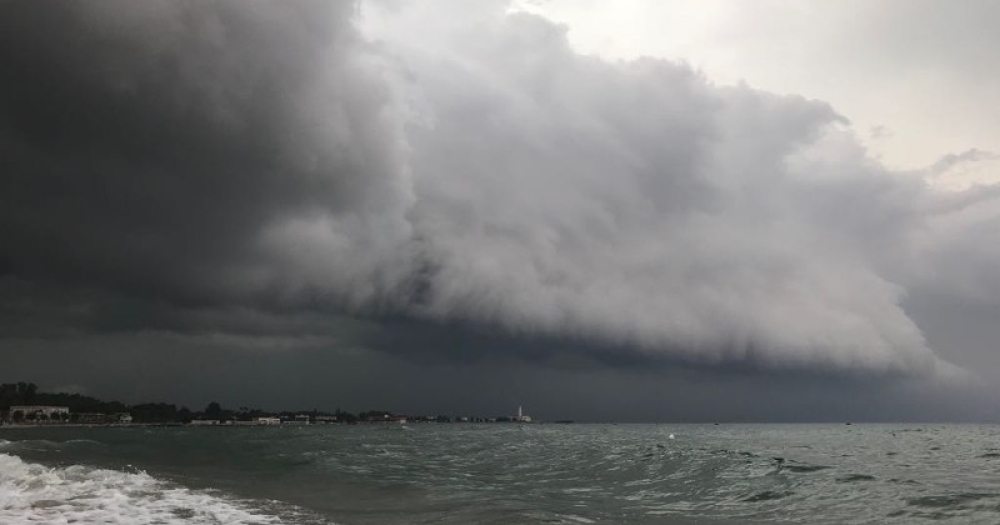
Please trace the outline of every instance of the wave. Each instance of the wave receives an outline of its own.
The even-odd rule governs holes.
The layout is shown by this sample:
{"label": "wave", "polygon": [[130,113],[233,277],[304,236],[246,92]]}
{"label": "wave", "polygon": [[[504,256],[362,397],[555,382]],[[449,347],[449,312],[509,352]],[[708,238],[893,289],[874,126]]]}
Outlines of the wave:
{"label": "wave", "polygon": [[851,474],[844,476],[837,479],[837,483],[849,483],[869,481],[873,481],[876,479],[874,476],[865,474]]}
{"label": "wave", "polygon": [[44,439],[28,440],[8,441],[4,440],[0,441],[0,450],[15,451],[54,451],[62,449],[65,443]]}
{"label": "wave", "polygon": [[960,494],[940,495],[932,495],[908,499],[907,502],[911,505],[921,507],[925,507],[947,509],[958,509],[965,508],[969,505],[985,499],[996,499],[1000,494],[990,493],[958,493]]}
{"label": "wave", "polygon": [[194,524],[218,524],[261,525],[280,523],[279,517],[253,510],[248,504],[166,483],[143,472],[123,472],[75,465],[63,468],[53,468],[24,461],[16,456],[0,453],[0,523],[12,525],[35,523],[98,523],[117,524],[154,523],[167,525]]}
{"label": "wave", "polygon": [[780,499],[794,494],[790,491],[764,491],[753,494],[742,499],[745,502],[762,502]]}

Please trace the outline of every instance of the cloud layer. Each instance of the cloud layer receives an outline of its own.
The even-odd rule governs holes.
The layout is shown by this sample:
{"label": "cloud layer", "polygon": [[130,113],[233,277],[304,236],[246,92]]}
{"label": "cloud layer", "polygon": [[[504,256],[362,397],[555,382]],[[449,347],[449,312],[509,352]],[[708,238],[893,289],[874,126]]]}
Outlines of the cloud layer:
{"label": "cloud layer", "polygon": [[[969,279],[991,275],[1000,255],[979,240],[997,220],[996,190],[987,187],[946,194],[930,188],[921,174],[890,172],[868,157],[844,119],[825,103],[713,83],[683,64],[651,59],[615,63],[575,54],[567,44],[565,29],[532,15],[507,13],[504,3],[465,6],[461,17],[436,16],[455,7],[432,4],[373,7],[365,34],[357,32],[358,11],[342,4],[238,2],[54,3],[8,2],[0,19],[0,67],[17,81],[0,84],[0,148],[5,165],[0,190],[0,268],[8,290],[62,289],[89,311],[84,330],[95,330],[94,304],[126,298],[162,315],[110,315],[106,329],[196,329],[259,335],[261,316],[283,319],[274,332],[328,333],[342,314],[467,330],[499,331],[506,337],[584,346],[636,358],[761,367],[917,374],[947,370],[901,305],[909,290],[948,287],[940,273],[965,264]],[[177,321],[186,312],[215,312],[195,323]],[[67,313],[37,313],[58,325]]]}

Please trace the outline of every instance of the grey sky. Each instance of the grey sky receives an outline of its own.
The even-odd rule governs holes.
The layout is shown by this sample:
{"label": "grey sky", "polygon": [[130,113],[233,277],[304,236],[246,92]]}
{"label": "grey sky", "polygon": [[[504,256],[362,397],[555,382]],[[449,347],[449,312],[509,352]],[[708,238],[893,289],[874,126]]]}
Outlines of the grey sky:
{"label": "grey sky", "polygon": [[[895,4],[846,3],[824,16],[823,35],[852,35],[846,52],[829,54],[820,37],[798,28],[819,19],[786,3],[768,3],[750,15],[733,3],[714,3],[699,15],[690,4],[628,5],[607,20],[664,19],[677,8],[696,59],[660,52],[656,38],[628,40],[595,57],[586,46],[628,32],[590,26],[607,7],[584,9],[553,3],[521,9],[504,2],[384,2],[363,4],[233,2],[49,3],[0,3],[0,66],[16,81],[0,85],[0,146],[5,164],[0,185],[0,380],[28,379],[136,400],[170,396],[188,404],[209,396],[234,403],[308,403],[325,407],[489,411],[526,399],[548,417],[734,419],[850,418],[993,417],[984,393],[999,378],[993,317],[1000,307],[1000,191],[981,170],[995,160],[995,129],[977,119],[966,134],[904,132],[925,116],[891,120],[883,104],[869,116],[858,91],[804,78],[856,76],[856,85],[888,83],[886,69],[925,66],[976,81],[980,40],[961,38],[923,59],[910,34],[875,32]],[[800,44],[802,59],[745,71],[710,61],[743,42],[748,53],[778,45],[763,33]],[[958,25],[993,6],[940,2],[907,13]],[[992,93],[971,88],[944,101],[960,121],[972,102],[989,108]],[[975,166],[975,185],[941,184],[963,166]],[[895,103],[923,116],[921,97],[899,96]],[[895,145],[872,146],[890,140],[922,151],[903,161]],[[722,28],[755,28],[720,41],[709,34]],[[860,62],[850,58],[867,43],[880,51]],[[580,26],[583,37],[533,11]],[[947,70],[949,52],[963,59]],[[949,147],[927,160],[930,147]]]}
{"label": "grey sky", "polygon": [[[917,168],[930,165],[943,155],[977,148],[1000,149],[1000,109],[1000,76],[993,65],[993,52],[1000,44],[992,23],[1000,14],[998,4],[985,0],[970,0],[952,4],[935,0],[853,0],[813,3],[779,0],[744,2],[737,0],[707,0],[699,3],[680,0],[626,0],[619,2],[549,0],[517,4],[569,25],[569,40],[580,52],[618,59],[654,56],[683,60],[704,71],[710,80],[728,85],[744,81],[756,87],[780,93],[795,93],[829,102],[852,121],[859,139],[882,161],[895,168]],[[963,186],[982,178],[997,180],[998,162],[954,175],[942,185]]]}

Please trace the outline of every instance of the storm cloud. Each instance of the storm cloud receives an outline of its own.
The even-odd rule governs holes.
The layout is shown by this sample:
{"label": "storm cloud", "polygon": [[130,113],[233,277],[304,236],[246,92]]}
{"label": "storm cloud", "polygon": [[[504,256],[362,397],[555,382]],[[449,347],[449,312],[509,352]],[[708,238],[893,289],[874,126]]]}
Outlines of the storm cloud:
{"label": "storm cloud", "polygon": [[[340,268],[334,263],[352,256],[379,257],[378,247],[409,235],[400,213],[408,206],[407,184],[401,177],[399,121],[386,112],[387,96],[351,28],[350,5],[314,2],[279,6],[261,2],[154,2],[140,5],[124,2],[102,4],[5,2],[0,61],[9,80],[2,85],[3,211],[4,266],[14,275],[111,288],[187,305],[248,301],[262,292],[286,289],[279,256],[268,242],[268,232],[292,221],[332,221],[326,243],[346,242],[328,268],[331,275],[366,266],[362,259]],[[381,226],[377,235],[351,231]],[[350,246],[350,241],[363,239],[366,247]]]}
{"label": "storm cloud", "polygon": [[350,344],[464,360],[480,352],[535,358],[560,352],[593,354],[606,364],[642,360],[855,374],[948,375],[957,370],[931,346],[903,303],[912,292],[997,298],[1000,206],[994,186],[945,193],[927,182],[982,151],[947,156],[923,172],[892,172],[866,153],[849,122],[825,102],[764,92],[745,85],[718,86],[684,63],[653,59],[614,62],[578,54],[567,43],[566,28],[534,15],[508,12],[506,3],[462,4],[463,16],[435,16],[456,4],[374,4],[365,9],[377,21],[360,30],[358,6],[324,2],[7,2],[0,4],[0,142],[0,281],[6,338],[146,332],[253,338],[265,345],[290,338],[308,346]]}

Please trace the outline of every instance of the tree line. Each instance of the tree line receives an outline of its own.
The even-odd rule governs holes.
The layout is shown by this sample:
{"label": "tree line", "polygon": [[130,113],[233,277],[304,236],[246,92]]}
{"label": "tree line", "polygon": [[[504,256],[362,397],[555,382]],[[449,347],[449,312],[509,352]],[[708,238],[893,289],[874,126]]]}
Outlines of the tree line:
{"label": "tree line", "polygon": [[[0,412],[9,413],[12,406],[22,406],[39,405],[68,407],[71,416],[82,414],[130,414],[134,422],[160,423],[189,422],[195,420],[242,420],[246,421],[265,416],[276,416],[285,419],[291,419],[298,415],[308,415],[312,421],[319,417],[329,417],[344,422],[354,422],[359,420],[359,416],[338,409],[334,412],[323,412],[318,410],[269,412],[257,408],[243,407],[234,410],[223,408],[218,402],[212,401],[201,411],[192,410],[187,407],[161,402],[152,402],[129,405],[116,401],[107,401],[76,393],[54,393],[40,392],[36,384],[28,382],[0,384]],[[362,417],[367,416],[368,412],[363,412]]]}
{"label": "tree line", "polygon": [[[259,417],[279,417],[285,421],[307,416],[311,422],[327,420],[348,423],[363,421],[387,421],[396,416],[391,412],[383,410],[370,410],[354,414],[337,409],[333,413],[315,410],[270,412],[245,406],[234,409],[223,408],[216,400],[211,402],[202,410],[192,410],[187,407],[161,402],[151,402],[129,405],[116,401],[107,401],[76,393],[54,393],[40,392],[36,384],[26,382],[0,384],[0,415],[6,415],[11,421],[31,421],[34,416],[11,413],[11,406],[37,405],[67,407],[71,413],[67,415],[54,415],[47,421],[74,422],[91,422],[100,421],[99,417],[88,416],[129,414],[134,422],[145,423],[186,423],[196,420],[251,421]],[[412,418],[416,421],[461,422],[503,422],[514,421],[512,417],[502,416],[487,419],[476,417],[452,417],[440,415]]]}

